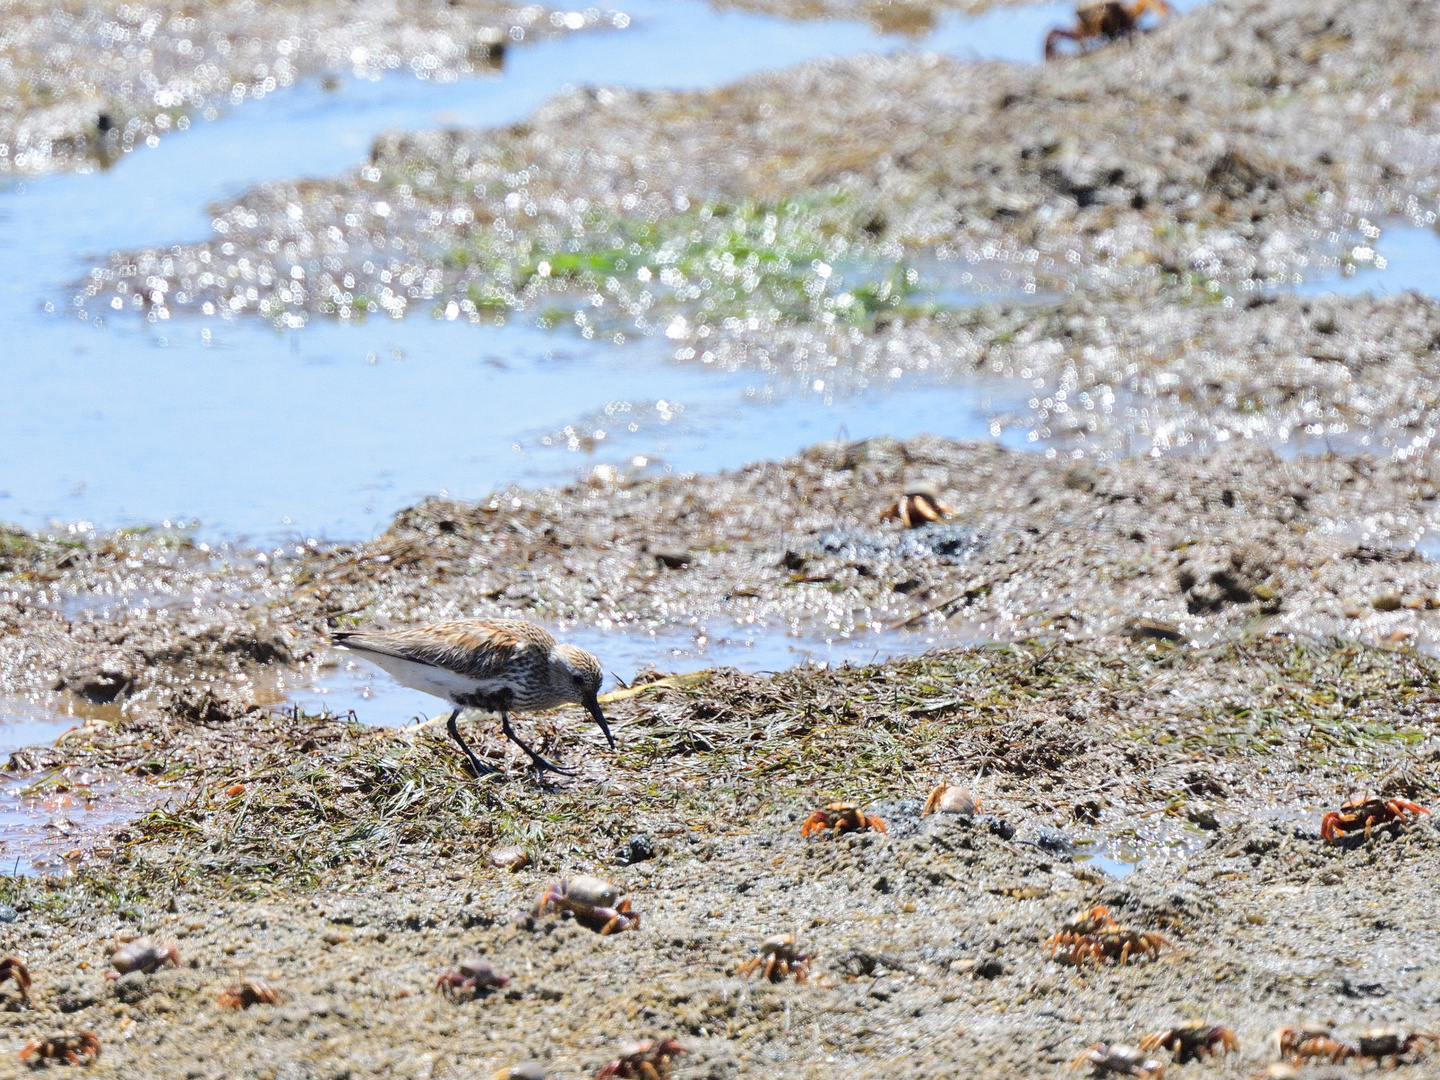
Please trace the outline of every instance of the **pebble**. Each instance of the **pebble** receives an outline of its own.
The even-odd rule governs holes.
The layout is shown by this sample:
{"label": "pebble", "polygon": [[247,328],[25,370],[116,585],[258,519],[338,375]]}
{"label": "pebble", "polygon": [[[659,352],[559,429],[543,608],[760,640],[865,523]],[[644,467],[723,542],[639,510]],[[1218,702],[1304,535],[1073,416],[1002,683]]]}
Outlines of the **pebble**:
{"label": "pebble", "polygon": [[617,861],[623,865],[629,865],[653,859],[656,853],[654,842],[649,836],[642,834],[637,834],[623,842],[617,852]]}
{"label": "pebble", "polygon": [[513,873],[529,865],[532,861],[530,854],[523,846],[504,846],[495,849],[490,853],[489,858],[491,865],[497,868],[509,870]]}
{"label": "pebble", "polygon": [[1037,829],[1034,837],[1031,842],[1043,850],[1056,855],[1071,855],[1074,851],[1074,844],[1062,831],[1055,829],[1042,827]]}
{"label": "pebble", "polygon": [[500,1071],[491,1080],[548,1080],[547,1074],[542,1066],[535,1062],[524,1062]]}

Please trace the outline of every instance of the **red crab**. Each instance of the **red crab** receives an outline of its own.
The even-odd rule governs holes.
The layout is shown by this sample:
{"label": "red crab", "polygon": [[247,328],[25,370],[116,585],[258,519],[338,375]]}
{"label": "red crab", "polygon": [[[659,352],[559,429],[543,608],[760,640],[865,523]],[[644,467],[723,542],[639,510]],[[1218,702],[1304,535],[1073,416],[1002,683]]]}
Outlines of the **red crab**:
{"label": "red crab", "polygon": [[1429,811],[1416,803],[1398,797],[1390,798],[1368,796],[1344,802],[1339,810],[1326,813],[1322,819],[1321,832],[1323,839],[1333,842],[1342,833],[1354,832],[1363,829],[1365,837],[1369,838],[1373,827],[1394,822],[1407,823],[1407,814],[1416,819],[1421,814],[1429,815]]}

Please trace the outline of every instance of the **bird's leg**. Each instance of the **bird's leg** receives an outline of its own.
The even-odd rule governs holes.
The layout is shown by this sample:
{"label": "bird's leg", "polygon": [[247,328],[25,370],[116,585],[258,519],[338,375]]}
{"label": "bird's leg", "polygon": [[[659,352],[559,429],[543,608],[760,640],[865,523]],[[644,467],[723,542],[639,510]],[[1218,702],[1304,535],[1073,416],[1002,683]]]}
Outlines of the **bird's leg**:
{"label": "bird's leg", "polygon": [[465,753],[476,777],[497,773],[497,769],[481,762],[463,739],[458,729],[457,720],[463,708],[456,706],[450,715],[447,725],[449,733]]}
{"label": "bird's leg", "polygon": [[551,771],[563,775],[574,775],[573,771],[557,766],[533,750],[517,736],[510,725],[507,710],[501,708],[499,712],[502,722],[502,729],[505,735],[528,755],[537,769],[542,772]]}

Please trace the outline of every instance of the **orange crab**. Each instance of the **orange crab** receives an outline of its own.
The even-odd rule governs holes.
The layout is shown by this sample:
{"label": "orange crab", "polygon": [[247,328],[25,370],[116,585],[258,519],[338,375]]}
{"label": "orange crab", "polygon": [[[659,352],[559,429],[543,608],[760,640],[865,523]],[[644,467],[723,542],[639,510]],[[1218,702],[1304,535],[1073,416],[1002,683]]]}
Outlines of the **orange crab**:
{"label": "orange crab", "polygon": [[1054,28],[1050,31],[1045,42],[1045,58],[1050,60],[1059,56],[1060,41],[1072,41],[1083,50],[1092,42],[1109,43],[1129,36],[1134,33],[1144,15],[1151,12],[1165,19],[1175,13],[1166,0],[1133,0],[1128,4],[1113,0],[1097,2],[1077,8],[1077,26],[1073,29]]}
{"label": "orange crab", "polygon": [[72,1065],[90,1064],[99,1057],[102,1043],[94,1033],[84,1032],[77,1034],[59,1034],[43,1039],[38,1038],[30,1040],[20,1052],[21,1061],[28,1061],[38,1057],[38,1061],[63,1061]]}
{"label": "orange crab", "polygon": [[229,987],[218,996],[216,1004],[218,1008],[237,1011],[246,1009],[257,1004],[278,1004],[282,999],[280,992],[263,980],[256,978],[244,978]]}
{"label": "orange crab", "polygon": [[948,518],[954,511],[940,499],[938,486],[922,481],[908,485],[902,497],[885,509],[881,520],[898,519],[904,528],[916,528]]}
{"label": "orange crab", "polygon": [[921,817],[926,816],[932,813],[949,814],[969,817],[981,810],[981,800],[974,797],[968,789],[960,786],[953,786],[942,782],[929,794],[922,808]]}
{"label": "orange crab", "polygon": [[1239,1052],[1239,1042],[1234,1032],[1226,1027],[1198,1022],[1189,1022],[1146,1036],[1139,1044],[1139,1049],[1147,1052],[1162,1048],[1170,1052],[1176,1064],[1184,1064],[1191,1060],[1201,1060],[1213,1053]]}
{"label": "orange crab", "polygon": [[1416,803],[1398,797],[1390,798],[1368,796],[1344,802],[1339,810],[1326,813],[1322,819],[1321,834],[1326,841],[1335,841],[1340,834],[1363,830],[1367,841],[1374,826],[1388,824],[1392,822],[1407,823],[1407,813],[1417,820],[1420,814],[1429,815],[1429,811]]}
{"label": "orange crab", "polygon": [[621,1055],[598,1071],[594,1080],[608,1080],[613,1077],[622,1080],[664,1080],[668,1076],[671,1063],[675,1057],[689,1052],[675,1040],[670,1038],[644,1040],[624,1046]]}
{"label": "orange crab", "polygon": [[32,980],[27,967],[22,960],[14,956],[9,956],[0,961],[0,984],[13,977],[20,990],[22,997],[28,998]]}
{"label": "orange crab", "polygon": [[800,951],[792,934],[779,934],[768,937],[762,942],[758,955],[740,964],[737,969],[737,975],[748,976],[758,968],[762,968],[762,977],[773,983],[783,982],[787,975],[794,974],[797,983],[805,983],[808,977],[811,954]]}
{"label": "orange crab", "polygon": [[823,808],[815,810],[801,826],[802,839],[817,831],[825,830],[838,837],[841,833],[872,830],[889,835],[883,821],[877,817],[865,814],[855,803],[831,803]]}
{"label": "orange crab", "polygon": [[1357,1054],[1357,1048],[1335,1040],[1331,1025],[1323,1023],[1307,1023],[1298,1028],[1286,1027],[1278,1029],[1272,1036],[1281,1059],[1289,1058],[1292,1063],[1299,1064],[1315,1059],[1325,1059],[1337,1064]]}
{"label": "orange crab", "polygon": [[1095,907],[1076,916],[1045,941],[1053,957],[1059,951],[1061,958],[1072,964],[1078,965],[1087,959],[1099,962],[1104,959],[1116,959],[1123,967],[1133,956],[1142,955],[1152,958],[1158,955],[1162,946],[1171,943],[1158,933],[1137,931],[1117,924],[1104,907]]}

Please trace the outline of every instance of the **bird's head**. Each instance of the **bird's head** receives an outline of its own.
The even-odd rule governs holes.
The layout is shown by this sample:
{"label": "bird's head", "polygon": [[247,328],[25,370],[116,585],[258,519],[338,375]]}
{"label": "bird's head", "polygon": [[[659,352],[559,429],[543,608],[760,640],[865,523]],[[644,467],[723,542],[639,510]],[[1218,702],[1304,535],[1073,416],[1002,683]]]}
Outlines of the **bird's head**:
{"label": "bird's head", "polygon": [[569,644],[557,644],[552,652],[550,669],[553,687],[584,707],[600,727],[612,749],[615,743],[598,702],[598,694],[603,675],[599,660],[589,652]]}

